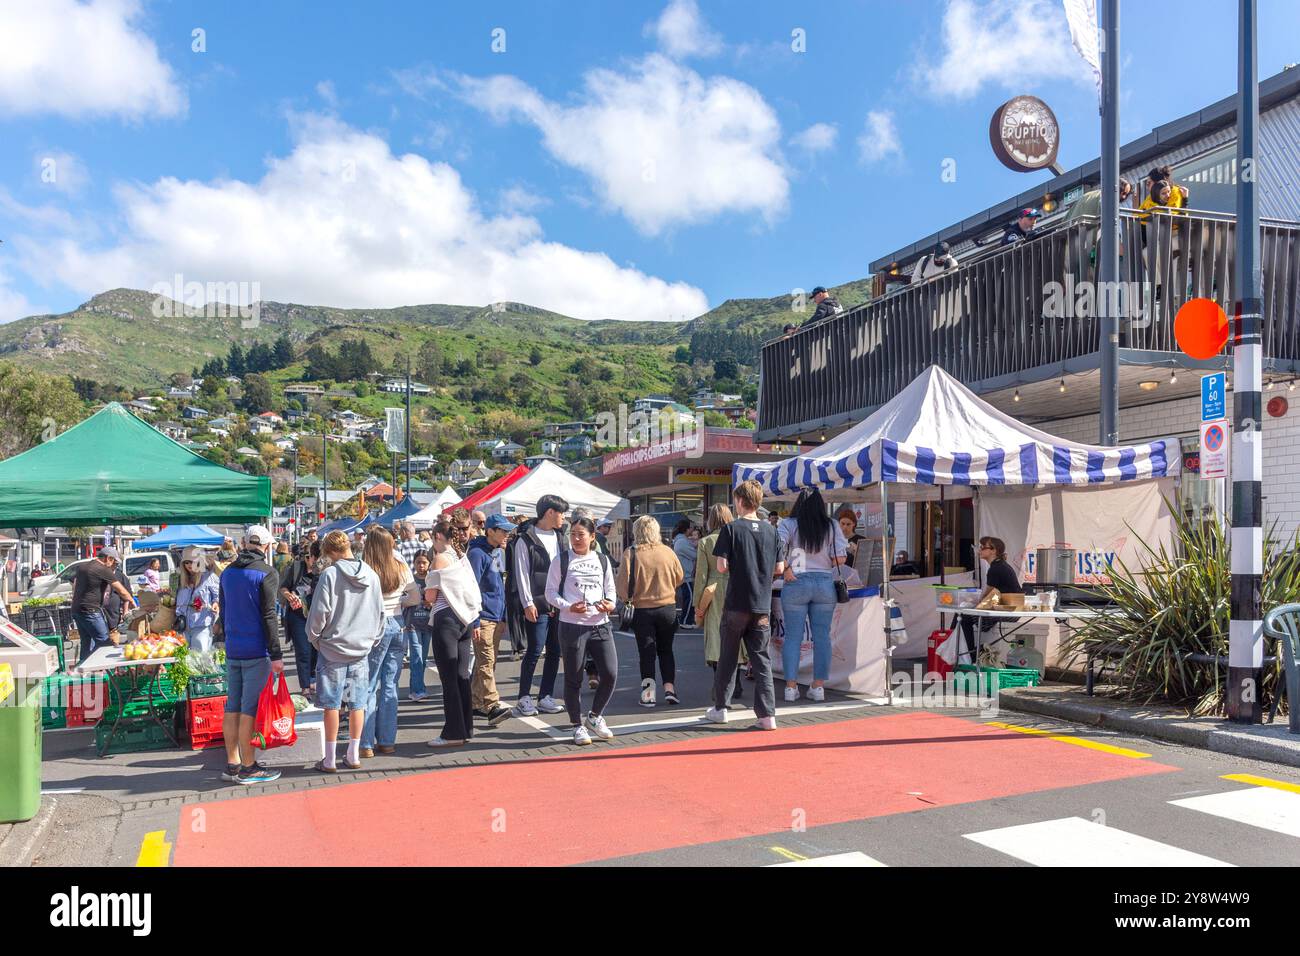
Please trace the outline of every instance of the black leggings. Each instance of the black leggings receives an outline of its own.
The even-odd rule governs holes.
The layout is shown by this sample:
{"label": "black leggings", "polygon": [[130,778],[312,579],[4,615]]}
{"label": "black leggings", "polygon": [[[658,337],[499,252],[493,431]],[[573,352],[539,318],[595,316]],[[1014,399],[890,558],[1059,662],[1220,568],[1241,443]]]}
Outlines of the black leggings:
{"label": "black leggings", "polygon": [[675,684],[675,660],[673,652],[673,642],[677,629],[677,610],[675,605],[666,605],[662,607],[645,609],[637,608],[634,613],[632,627],[640,653],[640,674],[642,679],[654,679],[656,659],[664,684]]}
{"label": "black leggings", "polygon": [[581,724],[581,690],[582,670],[579,665],[584,656],[588,656],[598,670],[598,683],[590,713],[601,717],[615,690],[618,667],[612,626],[607,623],[592,627],[568,622],[557,622],[564,663],[564,699],[569,718],[575,724]]}
{"label": "black leggings", "polygon": [[436,615],[433,622],[432,648],[442,688],[445,722],[441,735],[444,740],[469,740],[473,733],[471,684],[473,655],[470,632],[449,608],[443,608]]}

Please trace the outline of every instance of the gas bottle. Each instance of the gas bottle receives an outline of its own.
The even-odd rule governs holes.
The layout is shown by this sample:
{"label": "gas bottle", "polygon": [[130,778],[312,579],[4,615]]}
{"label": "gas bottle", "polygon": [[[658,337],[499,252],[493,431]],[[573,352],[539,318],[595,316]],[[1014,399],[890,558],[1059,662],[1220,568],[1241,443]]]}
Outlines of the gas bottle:
{"label": "gas bottle", "polygon": [[1025,640],[1020,639],[1013,642],[1007,652],[1006,659],[1006,666],[1013,668],[1036,669],[1041,677],[1044,671],[1044,655],[1035,648],[1032,644],[1028,644]]}

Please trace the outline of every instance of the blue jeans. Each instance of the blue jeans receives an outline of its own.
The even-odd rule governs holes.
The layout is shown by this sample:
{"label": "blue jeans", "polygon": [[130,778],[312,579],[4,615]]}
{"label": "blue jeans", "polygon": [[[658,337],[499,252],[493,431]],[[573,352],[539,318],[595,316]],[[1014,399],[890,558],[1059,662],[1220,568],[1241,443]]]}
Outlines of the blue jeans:
{"label": "blue jeans", "polygon": [[427,694],[426,678],[426,669],[430,654],[430,645],[433,631],[413,627],[403,629],[403,635],[408,652],[410,676],[409,693],[423,695]]}
{"label": "blue jeans", "polygon": [[398,682],[405,650],[399,618],[386,616],[383,635],[370,652],[368,658],[369,679],[365,720],[360,747],[373,749],[377,743],[386,746],[395,746],[397,728]]}
{"label": "blue jeans", "polygon": [[797,680],[801,645],[805,630],[805,622],[810,622],[814,652],[814,680],[828,681],[831,658],[831,643],[830,632],[836,603],[833,573],[824,571],[804,571],[792,582],[786,581],[781,592],[781,604],[784,620],[784,641],[782,651],[783,675],[787,682]]}
{"label": "blue jeans", "polygon": [[284,619],[286,632],[294,647],[295,667],[300,689],[304,691],[314,683],[317,666],[317,652],[308,639],[306,618],[298,613],[291,611],[286,614]]}
{"label": "blue jeans", "polygon": [[78,664],[84,662],[95,650],[110,643],[107,624],[102,610],[96,609],[88,614],[84,613],[73,614],[80,637],[80,643],[81,649]]}
{"label": "blue jeans", "polygon": [[557,620],[550,616],[539,614],[537,622],[529,622],[524,618],[524,626],[527,639],[527,648],[521,665],[519,689],[520,698],[531,695],[532,682],[536,667],[544,647],[546,656],[539,691],[539,697],[552,696],[559,671],[561,655]]}

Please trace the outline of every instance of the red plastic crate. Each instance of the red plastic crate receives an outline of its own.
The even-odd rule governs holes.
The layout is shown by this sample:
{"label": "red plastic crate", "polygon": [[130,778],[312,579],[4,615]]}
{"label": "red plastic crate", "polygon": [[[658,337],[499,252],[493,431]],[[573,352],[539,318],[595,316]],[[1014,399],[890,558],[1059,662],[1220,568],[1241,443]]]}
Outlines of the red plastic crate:
{"label": "red plastic crate", "polygon": [[196,698],[187,701],[186,720],[186,728],[191,738],[191,749],[196,750],[212,748],[224,744],[222,725],[227,696],[214,697]]}
{"label": "red plastic crate", "polygon": [[98,723],[109,703],[108,683],[100,682],[96,683],[75,684],[67,688],[66,727],[92,726]]}

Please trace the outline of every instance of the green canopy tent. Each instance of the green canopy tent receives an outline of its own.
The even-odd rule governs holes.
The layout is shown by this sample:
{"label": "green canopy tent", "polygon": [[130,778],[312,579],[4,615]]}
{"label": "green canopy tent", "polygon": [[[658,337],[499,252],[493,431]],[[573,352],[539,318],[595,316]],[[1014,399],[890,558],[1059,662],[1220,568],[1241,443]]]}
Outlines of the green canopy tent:
{"label": "green canopy tent", "polygon": [[52,439],[0,463],[0,527],[35,527],[47,525],[108,525],[168,523],[266,523],[273,510],[270,478],[242,474],[214,463],[190,451],[141,420],[117,403],[111,403],[90,417]]}

